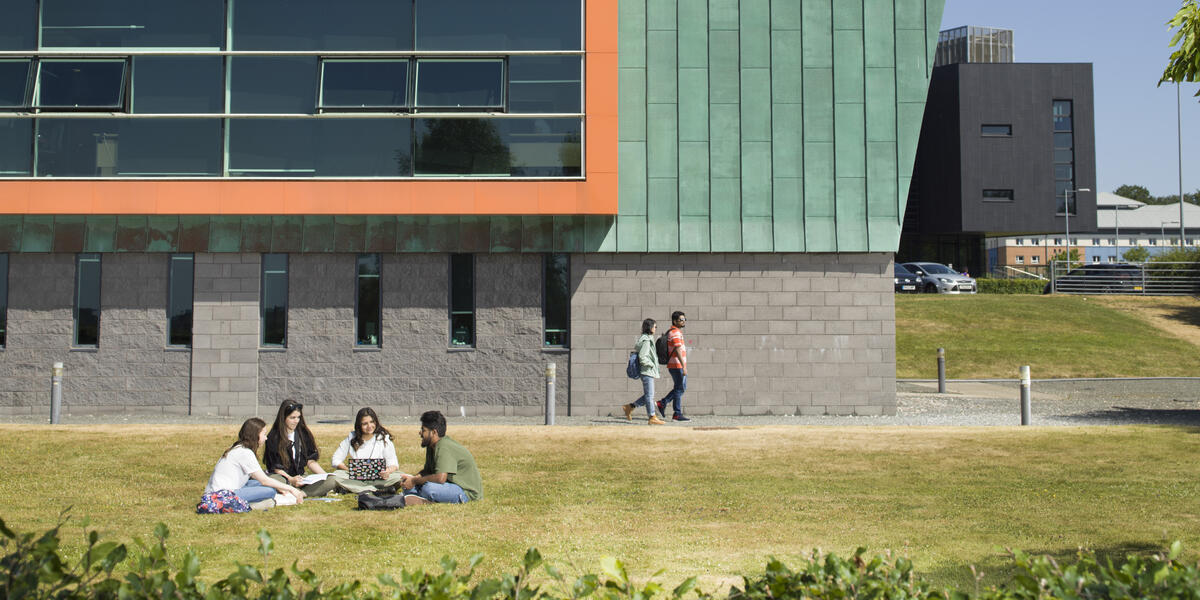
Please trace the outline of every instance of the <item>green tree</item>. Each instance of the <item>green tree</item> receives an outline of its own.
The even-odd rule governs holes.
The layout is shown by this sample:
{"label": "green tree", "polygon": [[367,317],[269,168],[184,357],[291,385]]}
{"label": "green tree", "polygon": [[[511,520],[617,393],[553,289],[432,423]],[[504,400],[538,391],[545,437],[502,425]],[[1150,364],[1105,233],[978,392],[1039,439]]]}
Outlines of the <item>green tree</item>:
{"label": "green tree", "polygon": [[[1180,8],[1176,15],[1166,23],[1169,29],[1176,30],[1168,46],[1180,47],[1171,54],[1168,65],[1158,83],[1159,87],[1163,82],[1196,82],[1200,72],[1200,4],[1195,0],[1183,0]],[[1200,89],[1194,96],[1200,97]]]}
{"label": "green tree", "polygon": [[1114,190],[1113,193],[1119,196],[1143,202],[1147,202],[1152,197],[1149,191],[1146,187],[1138,185],[1130,185],[1122,185]]}
{"label": "green tree", "polygon": [[1053,254],[1050,260],[1052,261],[1060,261],[1069,260],[1068,269],[1080,266],[1081,262],[1081,257],[1077,248],[1071,248],[1069,253],[1066,257],[1061,250]]}
{"label": "green tree", "polygon": [[1149,257],[1149,251],[1144,247],[1139,246],[1129,249],[1123,253],[1122,257],[1126,262],[1137,263],[1145,262]]}

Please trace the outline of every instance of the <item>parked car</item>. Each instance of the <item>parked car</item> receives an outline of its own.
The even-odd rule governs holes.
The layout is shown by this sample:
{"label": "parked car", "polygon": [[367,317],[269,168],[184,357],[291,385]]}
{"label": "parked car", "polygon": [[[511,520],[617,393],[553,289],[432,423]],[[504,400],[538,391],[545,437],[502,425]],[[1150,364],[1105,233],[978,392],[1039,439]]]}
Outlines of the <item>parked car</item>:
{"label": "parked car", "polygon": [[902,264],[906,268],[922,278],[922,291],[930,293],[947,293],[951,294],[964,293],[976,293],[977,287],[975,279],[956,271],[945,265],[928,262],[911,262]]}
{"label": "parked car", "polygon": [[[1069,270],[1066,274],[1057,277],[1053,284],[1053,291],[1064,293],[1092,294],[1131,293],[1142,293],[1145,280],[1142,267],[1136,265],[1123,263],[1112,264],[1091,264]],[[1044,295],[1052,292],[1052,284],[1048,281],[1043,290]]]}
{"label": "parked car", "polygon": [[921,290],[921,279],[914,273],[905,268],[902,264],[894,263],[894,281],[895,287],[894,291],[897,293],[919,293]]}

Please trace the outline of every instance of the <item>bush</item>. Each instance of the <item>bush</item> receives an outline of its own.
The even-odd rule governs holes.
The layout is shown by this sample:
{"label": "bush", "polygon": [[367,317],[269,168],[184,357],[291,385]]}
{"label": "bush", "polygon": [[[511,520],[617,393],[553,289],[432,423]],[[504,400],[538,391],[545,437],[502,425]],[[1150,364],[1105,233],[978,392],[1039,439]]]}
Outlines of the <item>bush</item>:
{"label": "bush", "polygon": [[1041,294],[1046,283],[1044,280],[1031,279],[1003,279],[979,278],[977,284],[979,293],[1000,294]]}

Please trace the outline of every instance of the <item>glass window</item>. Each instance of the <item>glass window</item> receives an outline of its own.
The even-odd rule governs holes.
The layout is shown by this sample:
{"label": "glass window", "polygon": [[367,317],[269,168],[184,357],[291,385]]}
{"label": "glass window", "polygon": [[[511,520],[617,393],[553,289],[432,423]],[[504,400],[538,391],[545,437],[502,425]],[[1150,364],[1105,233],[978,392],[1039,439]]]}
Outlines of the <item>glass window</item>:
{"label": "glass window", "polygon": [[1055,178],[1065,180],[1073,180],[1073,165],[1069,164],[1055,164]]}
{"label": "glass window", "polygon": [[1016,258],[1016,264],[1023,264],[1024,262],[1024,256],[1018,255],[1014,258]]}
{"label": "glass window", "polygon": [[236,177],[300,177],[319,176],[342,177],[408,177],[412,175],[411,122],[407,119],[262,119],[231,119],[229,125],[229,173]]}
{"label": "glass window", "polygon": [[192,347],[193,311],[194,259],[192,254],[172,254],[169,261],[167,318],[168,322],[168,346]]}
{"label": "glass window", "polygon": [[1012,137],[1012,126],[1009,124],[985,124],[981,126],[981,133],[983,136],[996,137]]}
{"label": "glass window", "polygon": [[0,119],[0,176],[30,176],[32,164],[33,121],[29,119]]}
{"label": "glass window", "polygon": [[233,5],[232,50],[412,50],[412,3],[393,0],[345,0],[334,2],[327,0],[234,0]]}
{"label": "glass window", "polygon": [[416,106],[426,108],[483,109],[502,109],[504,102],[503,94],[505,77],[504,72],[504,61],[500,59],[468,60],[459,59],[423,59],[417,61],[416,90]]}
{"label": "glass window", "polygon": [[0,109],[24,108],[29,106],[28,93],[31,61],[27,59],[15,60],[6,60],[0,59]]}
{"label": "glass window", "polygon": [[415,0],[416,50],[582,50],[582,2],[558,0],[523,0],[519,2],[498,2],[494,0],[458,0],[454,2],[443,0]]}
{"label": "glass window", "polygon": [[356,346],[381,346],[381,267],[379,254],[358,255],[357,264],[356,325]]}
{"label": "glass window", "polygon": [[8,296],[8,254],[0,254],[0,348],[6,347],[7,343],[7,318]]}
{"label": "glass window", "polygon": [[1068,100],[1055,100],[1053,104],[1053,115],[1057,117],[1062,116],[1072,116],[1072,101]]}
{"label": "glass window", "polygon": [[509,82],[507,102],[509,112],[532,113],[581,113],[581,70],[582,58],[577,56],[513,56],[508,59],[508,72]]}
{"label": "glass window", "polygon": [[409,60],[339,60],[327,59],[322,62],[321,94],[320,103],[321,108],[363,109],[382,108],[394,109],[408,107],[408,80]]}
{"label": "glass window", "polygon": [[100,177],[154,177],[217,176],[221,174],[221,161],[223,149],[221,122],[216,119],[38,119],[37,176]]}
{"label": "glass window", "polygon": [[474,347],[475,343],[474,258],[472,254],[450,254],[450,347]]}
{"label": "glass window", "polygon": [[262,275],[260,300],[261,318],[261,345],[268,347],[286,347],[288,294],[288,254],[271,253],[262,255],[261,267]]}
{"label": "glass window", "polygon": [[544,347],[567,347],[569,342],[570,277],[569,254],[547,254],[544,260]]}
{"label": "glass window", "polygon": [[1031,257],[1031,263],[1036,264],[1040,263],[1040,257],[1036,255],[1032,256]]}
{"label": "glass window", "polygon": [[33,50],[37,48],[37,2],[24,1],[5,3],[3,17],[0,21],[0,50]]}
{"label": "glass window", "polygon": [[124,110],[127,64],[126,59],[103,59],[97,60],[75,59],[41,59],[39,63],[37,107],[45,109],[91,109]]}
{"label": "glass window", "polygon": [[1073,149],[1073,135],[1070,133],[1055,132],[1054,137],[1054,149]]}
{"label": "glass window", "polygon": [[224,67],[222,58],[213,56],[138,56],[133,58],[133,78],[131,112],[140,113],[224,113]]}
{"label": "glass window", "polygon": [[187,48],[220,49],[223,44],[225,28],[225,10],[222,2],[145,0],[41,0],[42,18],[42,47],[98,47]]}
{"label": "glass window", "polygon": [[437,176],[456,175],[542,177],[576,177],[582,173],[581,143],[582,123],[576,119],[416,119],[414,135],[416,144],[414,169],[417,175]]}
{"label": "glass window", "polygon": [[1014,192],[1010,189],[985,189],[982,193],[983,199],[986,201],[996,201],[1011,202],[1014,198]]}
{"label": "glass window", "polygon": [[231,61],[231,111],[235,113],[278,113],[313,114],[316,104],[318,58],[314,56],[296,57],[254,57],[238,56]]}
{"label": "glass window", "polygon": [[77,255],[74,312],[74,347],[98,347],[100,325],[101,303],[101,255],[97,253],[86,253]]}

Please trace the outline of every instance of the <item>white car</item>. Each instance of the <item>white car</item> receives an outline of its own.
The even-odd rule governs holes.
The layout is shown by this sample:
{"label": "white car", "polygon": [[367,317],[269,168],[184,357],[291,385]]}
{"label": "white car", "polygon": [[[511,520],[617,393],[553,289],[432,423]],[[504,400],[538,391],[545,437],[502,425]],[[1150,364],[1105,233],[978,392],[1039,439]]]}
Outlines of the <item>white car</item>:
{"label": "white car", "polygon": [[923,284],[923,291],[930,293],[946,293],[950,294],[967,293],[976,293],[977,287],[975,279],[968,276],[939,263],[923,262],[914,262],[910,263],[903,263],[904,267],[921,277]]}

